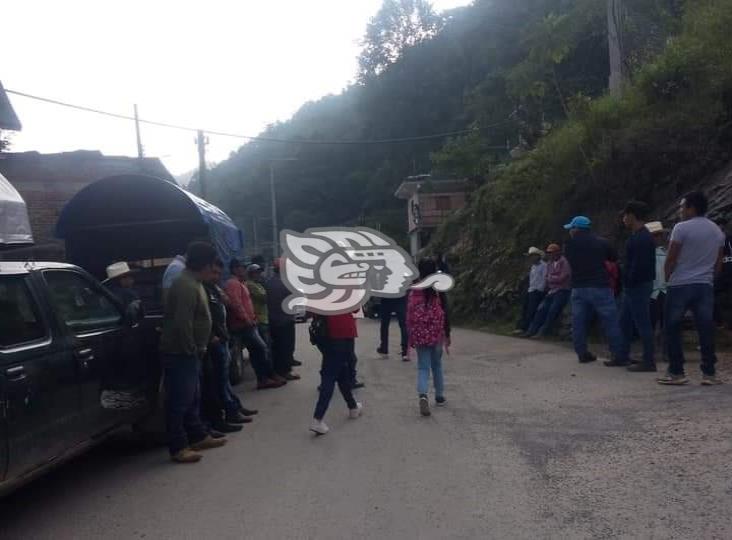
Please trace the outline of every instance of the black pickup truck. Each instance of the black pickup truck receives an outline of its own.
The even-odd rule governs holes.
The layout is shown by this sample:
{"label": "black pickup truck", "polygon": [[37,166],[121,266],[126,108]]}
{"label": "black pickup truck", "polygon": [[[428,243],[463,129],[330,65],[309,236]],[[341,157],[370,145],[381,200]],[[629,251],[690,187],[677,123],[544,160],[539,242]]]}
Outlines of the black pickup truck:
{"label": "black pickup truck", "polygon": [[[0,262],[0,495],[4,494],[93,445],[121,427],[135,424],[147,418],[155,405],[160,371],[155,358],[156,343],[155,328],[146,328],[146,322],[132,309],[125,310],[115,297],[87,272],[75,266],[60,263]],[[122,404],[113,397],[126,396],[130,399]]]}

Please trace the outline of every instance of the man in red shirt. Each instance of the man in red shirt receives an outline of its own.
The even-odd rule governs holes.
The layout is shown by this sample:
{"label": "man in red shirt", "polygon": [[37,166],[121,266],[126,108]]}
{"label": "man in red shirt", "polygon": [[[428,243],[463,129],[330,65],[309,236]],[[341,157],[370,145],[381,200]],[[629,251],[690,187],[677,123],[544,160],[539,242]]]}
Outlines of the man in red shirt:
{"label": "man in red shirt", "polygon": [[278,388],[287,382],[276,375],[268,355],[266,345],[257,330],[257,323],[253,305],[249,291],[244,283],[246,272],[244,265],[238,259],[232,259],[230,266],[232,277],[225,283],[225,292],[228,299],[228,322],[232,336],[237,340],[237,351],[240,344],[248,350],[251,363],[258,381],[258,389]]}
{"label": "man in red shirt", "polygon": [[355,419],[361,415],[362,407],[355,399],[352,392],[353,378],[351,367],[352,360],[355,356],[355,340],[357,333],[356,321],[351,313],[323,316],[326,322],[326,335],[321,350],[323,357],[322,363],[320,393],[314,414],[314,418],[310,430],[319,435],[325,435],[330,430],[323,420],[329,406],[336,383],[347,404],[350,418]]}

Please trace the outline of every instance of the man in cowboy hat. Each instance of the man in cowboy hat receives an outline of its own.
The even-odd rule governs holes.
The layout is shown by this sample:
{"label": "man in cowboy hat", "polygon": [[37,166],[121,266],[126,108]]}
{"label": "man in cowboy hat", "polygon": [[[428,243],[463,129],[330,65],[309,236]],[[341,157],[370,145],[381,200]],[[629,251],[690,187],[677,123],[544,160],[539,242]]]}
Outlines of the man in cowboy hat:
{"label": "man in cowboy hat", "polygon": [[522,314],[514,334],[521,334],[527,332],[539,306],[544,298],[546,291],[546,283],[547,265],[544,260],[545,253],[538,248],[531,246],[528,251],[527,256],[531,265],[529,273],[529,280],[527,293],[525,294],[523,303]]}
{"label": "man in cowboy hat", "polygon": [[546,296],[539,306],[525,337],[545,337],[550,333],[569,300],[570,294],[571,268],[569,263],[562,253],[561,247],[557,243],[553,243],[548,246],[546,251],[549,258],[547,266],[547,292]]}
{"label": "man in cowboy hat", "polygon": [[135,281],[133,275],[133,271],[129,266],[127,262],[117,262],[108,266],[106,270],[107,278],[102,283],[106,285],[123,304],[126,308],[134,302],[141,303],[140,296],[134,288]]}

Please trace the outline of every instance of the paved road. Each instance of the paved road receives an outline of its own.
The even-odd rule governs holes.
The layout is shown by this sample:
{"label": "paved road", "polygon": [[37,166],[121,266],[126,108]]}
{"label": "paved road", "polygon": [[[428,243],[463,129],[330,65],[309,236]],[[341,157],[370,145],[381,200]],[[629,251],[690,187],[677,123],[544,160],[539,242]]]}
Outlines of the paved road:
{"label": "paved road", "polygon": [[315,439],[307,433],[317,382],[317,358],[305,340],[305,327],[300,327],[299,357],[305,361],[304,380],[280,390],[256,393],[243,388],[246,404],[262,409],[259,418],[222,449],[209,452],[199,465],[177,466],[167,463],[165,451],[119,442],[109,443],[0,502],[0,538],[213,538],[320,539],[369,538],[732,538],[732,386],[660,388],[649,374],[630,374],[598,365],[580,366],[565,347],[457,330],[452,358],[446,361],[448,408],[436,410],[431,418],[418,417],[415,390],[415,365],[375,355],[376,324],[364,322],[358,344],[361,372],[369,387],[359,392],[366,414],[357,421],[346,420],[344,403],[336,396],[327,419],[333,431],[328,436]]}

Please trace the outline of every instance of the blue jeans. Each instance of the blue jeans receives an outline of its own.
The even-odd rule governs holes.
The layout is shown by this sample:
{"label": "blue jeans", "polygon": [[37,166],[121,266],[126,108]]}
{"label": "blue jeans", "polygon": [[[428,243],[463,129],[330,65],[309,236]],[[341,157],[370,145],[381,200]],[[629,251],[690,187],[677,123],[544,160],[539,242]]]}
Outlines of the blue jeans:
{"label": "blue jeans", "polygon": [[354,350],[355,340],[351,339],[329,339],[322,348],[323,357],[321,371],[321,381],[319,398],[317,402],[314,414],[315,419],[322,420],[327,411],[336,385],[336,383],[349,409],[354,409],[358,406],[352,393],[352,377],[351,366],[352,358],[356,356]]}
{"label": "blue jeans", "polygon": [[164,373],[165,399],[166,409],[166,427],[169,451],[173,456],[191,444],[202,440],[208,435],[200,417],[200,360],[194,355],[162,354],[162,362]]}
{"label": "blue jeans", "polygon": [[273,375],[273,368],[269,357],[267,345],[260,334],[256,326],[250,327],[233,332],[234,337],[240,345],[248,350],[251,364],[259,383],[263,383]]}
{"label": "blue jeans", "polygon": [[544,336],[549,334],[552,330],[557,320],[564,309],[570,298],[570,290],[559,290],[552,294],[546,296],[540,305],[529,328],[527,333],[532,336],[537,334]]}
{"label": "blue jeans", "polygon": [[442,366],[442,343],[434,346],[416,346],[418,365],[418,377],[417,390],[419,395],[425,395],[428,393],[430,370],[432,373],[436,397],[444,397],[444,382]]}
{"label": "blue jeans", "polygon": [[623,336],[621,352],[618,360],[624,361],[629,360],[630,351],[635,329],[637,329],[643,344],[643,362],[648,365],[655,365],[654,336],[653,326],[651,320],[651,295],[653,291],[653,281],[631,288],[625,288],[623,295],[620,317],[620,324]]}
{"label": "blue jeans", "polygon": [[531,325],[537,312],[539,307],[544,299],[546,293],[543,291],[532,291],[525,294],[521,317],[517,326],[518,329],[527,332]]}
{"label": "blue jeans", "polygon": [[230,376],[230,367],[231,359],[230,350],[227,342],[221,342],[210,346],[210,355],[213,367],[216,391],[218,399],[223,407],[226,414],[233,414],[240,410],[241,404],[238,398],[231,387]]}
{"label": "blue jeans", "polygon": [[698,284],[671,287],[667,289],[665,320],[666,343],[669,362],[669,373],[676,375],[684,375],[684,356],[682,340],[682,324],[684,315],[688,309],[693,314],[701,348],[701,369],[703,374],[713,376],[715,372],[716,357],[715,350],[714,295],[714,289],[712,285]]}
{"label": "blue jeans", "polygon": [[579,357],[583,358],[588,352],[587,341],[588,328],[593,312],[596,312],[601,321],[608,340],[611,353],[618,358],[622,358],[622,335],[619,324],[617,306],[612,289],[608,288],[577,288],[572,290],[572,332],[574,348]]}

